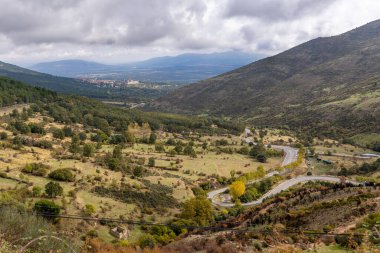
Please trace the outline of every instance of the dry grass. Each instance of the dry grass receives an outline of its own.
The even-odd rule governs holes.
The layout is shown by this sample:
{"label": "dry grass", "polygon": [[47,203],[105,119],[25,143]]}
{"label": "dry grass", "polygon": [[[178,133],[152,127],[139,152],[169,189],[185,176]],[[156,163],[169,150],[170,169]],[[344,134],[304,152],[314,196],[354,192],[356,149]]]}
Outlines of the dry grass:
{"label": "dry grass", "polygon": [[127,247],[117,246],[110,244],[99,241],[101,240],[96,239],[92,239],[87,241],[85,247],[84,245],[82,253],[174,253],[178,251],[176,251],[165,249],[165,250],[158,248],[157,247],[152,249],[148,248],[142,250],[142,249],[131,247]]}

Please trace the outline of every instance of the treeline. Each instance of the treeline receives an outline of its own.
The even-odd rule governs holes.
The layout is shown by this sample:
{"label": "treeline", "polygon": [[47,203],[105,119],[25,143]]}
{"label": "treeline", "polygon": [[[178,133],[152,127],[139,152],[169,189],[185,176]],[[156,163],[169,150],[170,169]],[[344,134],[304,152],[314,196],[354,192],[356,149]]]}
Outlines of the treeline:
{"label": "treeline", "polygon": [[17,104],[34,102],[39,100],[41,103],[45,103],[53,101],[57,98],[57,93],[41,88],[29,86],[25,85],[20,82],[4,77],[0,77],[0,107],[8,106]]}
{"label": "treeline", "polygon": [[342,176],[357,175],[364,175],[370,173],[377,172],[375,171],[380,171],[380,159],[377,159],[375,162],[371,163],[363,163],[363,164],[359,166],[355,166],[348,169],[346,168],[341,168],[340,172],[337,174]]}

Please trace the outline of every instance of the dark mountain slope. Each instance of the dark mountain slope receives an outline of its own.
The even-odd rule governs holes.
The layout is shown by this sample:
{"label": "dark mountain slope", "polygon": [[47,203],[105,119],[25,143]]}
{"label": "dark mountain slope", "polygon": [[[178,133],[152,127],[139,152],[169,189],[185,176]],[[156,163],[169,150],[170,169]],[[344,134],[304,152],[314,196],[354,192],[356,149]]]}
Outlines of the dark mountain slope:
{"label": "dark mountain slope", "polygon": [[29,83],[36,86],[45,88],[60,92],[91,96],[96,94],[96,89],[94,89],[94,86],[80,80],[76,79],[55,76],[41,73],[3,62],[0,61],[0,76],[4,76],[8,77],[13,78],[20,81]]}
{"label": "dark mountain slope", "polygon": [[[338,36],[314,39],[277,55],[256,62],[222,75],[193,84],[180,89],[156,101],[150,108],[176,112],[195,113],[208,113],[244,117],[258,124],[300,126],[311,123],[315,125],[328,121],[345,128],[355,127],[357,131],[366,130],[373,127],[379,128],[380,108],[380,20],[368,24]],[[366,126],[361,126],[362,120],[366,120]]]}

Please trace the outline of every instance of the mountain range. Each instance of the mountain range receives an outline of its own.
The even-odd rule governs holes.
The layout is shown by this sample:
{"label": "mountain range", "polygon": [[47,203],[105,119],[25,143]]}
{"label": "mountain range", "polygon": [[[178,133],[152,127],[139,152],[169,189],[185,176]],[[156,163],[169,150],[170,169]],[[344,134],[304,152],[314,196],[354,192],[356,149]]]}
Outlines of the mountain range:
{"label": "mountain range", "polygon": [[67,60],[39,63],[29,67],[33,70],[58,76],[71,77],[100,77],[104,79],[136,79],[147,82],[184,83],[189,83],[212,77],[245,65],[259,59],[263,58],[263,55],[255,54],[249,54],[238,51],[230,51],[228,52],[205,54],[183,54],[176,56],[171,56],[159,57],[137,62],[130,63],[126,64],[110,65],[80,60]]}
{"label": "mountain range", "polygon": [[172,93],[157,100],[148,106],[147,109],[194,114],[213,114],[245,119],[258,125],[300,127],[312,126],[316,131],[321,132],[328,130],[334,134],[334,127],[342,128],[354,131],[374,131],[380,132],[380,19],[343,34],[331,37],[317,38],[283,52],[277,55],[260,60],[224,74],[186,86],[176,90]]}

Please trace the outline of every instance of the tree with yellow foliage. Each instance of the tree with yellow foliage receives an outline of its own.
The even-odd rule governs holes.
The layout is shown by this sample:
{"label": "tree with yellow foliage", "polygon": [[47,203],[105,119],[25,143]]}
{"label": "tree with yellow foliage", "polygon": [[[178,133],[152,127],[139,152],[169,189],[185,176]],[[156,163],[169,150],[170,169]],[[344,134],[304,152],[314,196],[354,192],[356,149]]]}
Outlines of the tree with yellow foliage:
{"label": "tree with yellow foliage", "polygon": [[233,199],[238,200],[238,198],[244,194],[245,192],[245,183],[241,181],[235,181],[229,186],[230,192],[231,196],[232,194]]}

